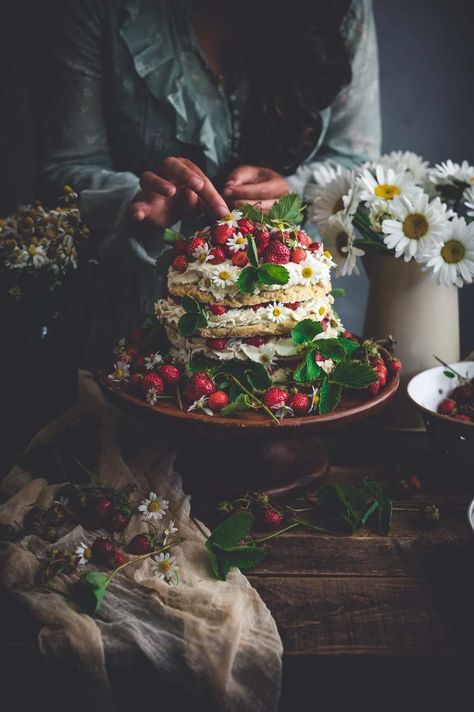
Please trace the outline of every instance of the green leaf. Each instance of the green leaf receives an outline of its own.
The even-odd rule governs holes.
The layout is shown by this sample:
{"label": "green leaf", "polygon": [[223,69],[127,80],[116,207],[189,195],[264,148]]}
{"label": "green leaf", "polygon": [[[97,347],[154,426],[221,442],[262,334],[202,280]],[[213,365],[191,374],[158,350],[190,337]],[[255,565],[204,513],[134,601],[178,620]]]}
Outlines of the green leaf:
{"label": "green leaf", "polygon": [[246,294],[252,294],[257,286],[258,281],[259,271],[254,267],[250,266],[243,269],[237,281],[240,291]]}
{"label": "green leaf", "polygon": [[345,297],[346,295],[346,290],[343,288],[333,288],[331,292],[331,294],[334,298]]}
{"label": "green leaf", "polygon": [[305,359],[295,370],[293,376],[294,380],[299,383],[311,383],[320,377],[322,373],[322,370],[316,362],[314,358],[314,351],[310,350]]}
{"label": "green leaf", "polygon": [[333,517],[339,518],[350,531],[354,532],[362,528],[362,519],[367,509],[367,498],[366,494],[362,488],[348,485],[325,485],[319,491],[319,507],[326,513]]}
{"label": "green leaf", "polygon": [[443,375],[445,375],[447,377],[452,379],[456,377],[454,373],[450,371],[445,370],[444,372],[443,370]]}
{"label": "green leaf", "polygon": [[199,314],[193,313],[186,313],[179,319],[178,326],[178,331],[181,336],[191,336],[195,331],[198,325]]}
{"label": "green leaf", "polygon": [[360,344],[357,343],[351,340],[344,337],[338,337],[338,340],[341,345],[347,354],[350,355],[354,352],[358,350],[360,348]]}
{"label": "green leaf", "polygon": [[344,361],[337,364],[331,376],[333,382],[348,388],[359,389],[364,389],[372,383],[378,380],[378,375],[372,367],[362,361]]}
{"label": "green leaf", "polygon": [[193,373],[204,371],[209,374],[214,375],[217,369],[215,362],[211,359],[207,358],[201,354],[195,354],[189,362],[187,367],[190,372]]}
{"label": "green leaf", "polygon": [[201,307],[197,300],[191,297],[187,296],[183,296],[181,303],[184,309],[188,313],[198,313],[201,311]]}
{"label": "green leaf", "polygon": [[321,339],[314,343],[314,348],[323,356],[327,359],[340,360],[345,357],[345,351],[342,345],[338,341],[338,339]]}
{"label": "green leaf", "polygon": [[258,269],[258,278],[261,283],[269,285],[277,284],[280,285],[285,285],[289,280],[289,272],[284,266],[270,263],[265,263]]}
{"label": "green leaf", "polygon": [[180,233],[169,228],[166,228],[164,233],[163,240],[169,244],[173,244],[179,240],[185,239]]}
{"label": "green leaf", "polygon": [[174,256],[172,250],[167,249],[163,252],[159,256],[156,261],[155,266],[155,270],[160,274],[167,272],[173,260]]}
{"label": "green leaf", "polygon": [[222,547],[234,547],[251,532],[254,522],[254,516],[249,512],[241,512],[232,515],[215,528],[207,540],[206,545],[216,544]]}
{"label": "green leaf", "polygon": [[266,554],[266,551],[256,546],[243,546],[228,548],[220,546],[214,543],[211,548],[213,556],[215,556],[217,560],[219,572],[219,579],[225,580],[231,568],[235,567],[243,570],[253,568],[262,561]]}
{"label": "green leaf", "polygon": [[245,204],[246,205],[239,206],[238,209],[242,214],[242,217],[250,219],[253,223],[262,223],[265,221],[265,217],[263,213],[257,209],[253,205]]}
{"label": "green leaf", "polygon": [[272,381],[268,373],[262,364],[255,363],[250,365],[246,372],[247,378],[252,388],[256,390],[265,390],[272,386]]}
{"label": "green leaf", "polygon": [[301,223],[303,219],[303,208],[300,196],[296,193],[290,193],[285,195],[275,202],[268,214],[268,219],[272,222],[276,223],[280,222],[293,225],[297,225]]}
{"label": "green leaf", "polygon": [[230,401],[228,405],[224,406],[220,411],[221,415],[225,416],[230,415],[235,412],[247,410],[249,409],[247,402],[245,393],[239,393],[234,399]]}
{"label": "green leaf", "polygon": [[258,269],[259,264],[258,261],[258,254],[255,241],[252,235],[247,235],[248,245],[247,252],[247,256],[249,260],[251,266]]}
{"label": "green leaf", "polygon": [[327,378],[325,378],[321,387],[319,395],[320,396],[319,407],[319,414],[324,415],[332,412],[336,409],[340,402],[342,393],[342,387],[338,384],[333,383]]}
{"label": "green leaf", "polygon": [[381,535],[387,535],[391,526],[393,506],[387,487],[383,484],[376,481],[366,476],[363,481],[364,486],[374,499],[374,504],[378,505],[370,507],[364,522],[369,521],[374,525],[373,529]]}
{"label": "green leaf", "polygon": [[106,589],[110,580],[106,574],[96,571],[91,571],[82,573],[79,581],[75,588],[75,593],[76,599],[86,613],[92,614],[96,612],[102,604]]}
{"label": "green leaf", "polygon": [[291,336],[294,343],[300,345],[312,342],[316,336],[323,332],[323,328],[319,322],[311,319],[306,319],[299,322],[291,331]]}

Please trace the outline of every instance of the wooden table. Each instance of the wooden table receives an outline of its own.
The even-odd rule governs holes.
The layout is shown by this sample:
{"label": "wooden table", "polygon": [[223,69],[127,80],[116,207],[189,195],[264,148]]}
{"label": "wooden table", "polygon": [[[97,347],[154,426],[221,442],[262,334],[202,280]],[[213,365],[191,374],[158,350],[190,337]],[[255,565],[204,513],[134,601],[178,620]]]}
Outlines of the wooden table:
{"label": "wooden table", "polygon": [[[357,426],[330,440],[334,461],[329,481],[344,483],[360,481],[365,474],[392,484],[398,466],[402,474],[417,473],[423,482],[423,489],[409,499],[396,501],[392,528],[387,538],[364,531],[350,537],[320,535],[306,530],[294,530],[276,539],[261,567],[248,576],[276,618],[285,649],[282,710],[294,710],[296,704],[303,704],[302,709],[316,709],[323,703],[336,710],[361,697],[367,710],[373,697],[391,691],[381,708],[386,709],[402,690],[419,682],[426,703],[441,699],[444,689],[451,709],[461,709],[453,705],[454,693],[460,694],[463,682],[470,681],[474,649],[474,538],[467,525],[466,509],[474,494],[474,479],[461,479],[456,473],[432,463],[429,445],[425,435],[398,436],[366,426]],[[16,654],[22,661],[31,660],[32,630],[30,620],[20,625],[12,618],[11,609],[1,606],[0,622],[3,632],[0,652],[11,664]],[[441,509],[441,521],[435,529],[428,530],[421,528],[419,513],[410,510],[433,502]]]}

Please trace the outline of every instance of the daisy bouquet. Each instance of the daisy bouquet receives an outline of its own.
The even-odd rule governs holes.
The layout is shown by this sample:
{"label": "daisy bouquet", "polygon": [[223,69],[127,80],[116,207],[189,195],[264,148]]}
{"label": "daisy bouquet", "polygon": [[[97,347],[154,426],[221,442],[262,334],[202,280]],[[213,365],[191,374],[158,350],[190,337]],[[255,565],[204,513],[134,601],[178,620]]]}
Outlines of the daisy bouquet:
{"label": "daisy bouquet", "polygon": [[305,196],[308,202],[308,220],[315,224],[338,265],[337,274],[344,275],[358,273],[357,258],[373,249],[393,255],[406,261],[414,260],[431,272],[434,279],[441,285],[461,287],[474,280],[474,167],[464,161],[461,165],[450,161],[431,166],[419,156],[411,152],[394,151],[373,162],[366,163],[358,170],[348,170],[326,164],[318,166]]}

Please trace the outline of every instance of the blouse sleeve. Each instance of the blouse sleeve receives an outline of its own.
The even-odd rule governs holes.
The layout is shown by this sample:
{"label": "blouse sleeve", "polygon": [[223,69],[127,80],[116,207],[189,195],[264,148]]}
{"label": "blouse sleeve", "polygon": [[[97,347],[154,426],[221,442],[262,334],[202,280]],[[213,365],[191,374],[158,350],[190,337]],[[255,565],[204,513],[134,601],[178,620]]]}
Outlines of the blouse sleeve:
{"label": "blouse sleeve", "polygon": [[306,186],[311,180],[315,164],[322,162],[329,162],[351,168],[356,167],[367,160],[371,160],[380,155],[381,141],[381,128],[378,57],[376,31],[371,0],[358,0],[353,5],[352,15],[348,21],[347,38],[349,48],[352,54],[352,82],[342,90],[330,108],[329,121],[322,145],[319,149],[315,160],[301,165],[295,173],[287,179],[290,189],[302,195]]}

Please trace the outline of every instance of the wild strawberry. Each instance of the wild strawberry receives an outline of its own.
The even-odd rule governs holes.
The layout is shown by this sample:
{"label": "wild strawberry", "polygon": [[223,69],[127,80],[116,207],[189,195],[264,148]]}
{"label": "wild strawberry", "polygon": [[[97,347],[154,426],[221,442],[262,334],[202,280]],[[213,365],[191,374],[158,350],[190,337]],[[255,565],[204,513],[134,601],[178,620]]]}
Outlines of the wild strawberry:
{"label": "wild strawberry", "polygon": [[308,249],[312,252],[318,251],[320,250],[322,246],[320,242],[312,242],[308,247]]}
{"label": "wild strawberry", "polygon": [[453,416],[453,417],[458,420],[471,423],[474,422],[469,416],[461,414],[457,414]]}
{"label": "wild strawberry", "polygon": [[114,545],[109,539],[103,538],[97,538],[91,546],[92,555],[92,559],[96,562],[105,566],[111,566],[113,562],[116,553]]}
{"label": "wild strawberry", "polygon": [[257,518],[258,526],[266,531],[276,530],[280,526],[283,519],[282,515],[275,510],[269,507],[265,507],[259,514]]}
{"label": "wild strawberry", "polygon": [[144,377],[142,373],[132,373],[129,379],[129,383],[130,391],[134,394],[139,396],[142,392],[142,385]]}
{"label": "wild strawberry", "polygon": [[371,364],[374,368],[380,365],[384,366],[385,368],[385,363],[383,359],[383,358],[376,356],[370,356],[369,360]]}
{"label": "wild strawberry", "polygon": [[302,248],[298,247],[292,249],[290,254],[290,258],[291,262],[298,264],[302,262],[306,259],[307,255],[307,251],[306,251]]}
{"label": "wild strawberry", "polygon": [[422,489],[422,485],[421,481],[417,475],[415,474],[411,474],[407,481],[409,486],[412,491],[419,491]]}
{"label": "wild strawberry", "polygon": [[107,496],[99,496],[92,501],[91,506],[91,510],[98,519],[102,521],[109,517],[113,510],[113,503],[111,499]]}
{"label": "wild strawberry", "polygon": [[438,413],[449,416],[455,415],[457,411],[457,406],[456,402],[452,399],[447,398],[442,400],[438,407]]}
{"label": "wild strawberry", "polygon": [[140,345],[143,339],[146,334],[146,329],[139,328],[135,328],[131,333],[128,340],[129,340],[130,344],[132,344],[136,346]]}
{"label": "wild strawberry", "polygon": [[173,251],[175,255],[177,255],[186,254],[187,250],[188,241],[184,239],[180,239],[173,243]]}
{"label": "wild strawberry", "polygon": [[270,236],[267,230],[262,229],[258,229],[255,233],[255,241],[257,248],[265,248],[270,240]]}
{"label": "wild strawberry", "polygon": [[400,359],[393,357],[389,359],[388,363],[388,367],[391,373],[396,373],[400,371],[401,369],[401,363]]}
{"label": "wild strawberry", "polygon": [[257,304],[251,305],[251,307],[252,311],[256,312],[257,310],[266,306],[266,304],[264,303],[259,303]]}
{"label": "wild strawberry", "polygon": [[303,231],[299,230],[297,234],[297,239],[300,244],[304,246],[308,247],[310,246],[312,242],[310,237]]}
{"label": "wild strawberry", "polygon": [[386,385],[387,375],[387,369],[385,365],[379,364],[375,367],[374,371],[375,370],[379,378],[380,387],[382,388]]}
{"label": "wild strawberry", "polygon": [[203,396],[210,396],[216,389],[213,382],[205,372],[199,372],[192,375],[186,386],[184,395],[187,402],[191,403]]}
{"label": "wild strawberry", "polygon": [[215,304],[209,306],[209,308],[212,314],[216,316],[220,316],[226,313],[227,309],[228,308],[223,305]]}
{"label": "wild strawberry", "polygon": [[181,374],[178,368],[172,365],[168,364],[164,364],[159,368],[158,372],[165,384],[171,385],[175,385],[180,381]]}
{"label": "wild strawberry", "polygon": [[245,251],[239,250],[238,252],[234,253],[233,254],[231,258],[232,263],[236,266],[241,268],[246,266],[248,263],[248,259],[247,255]]}
{"label": "wild strawberry", "polygon": [[227,347],[228,340],[223,338],[211,338],[206,340],[206,345],[211,349],[217,351],[224,351]]}
{"label": "wild strawberry", "polygon": [[181,273],[185,272],[187,268],[188,264],[188,261],[185,255],[177,255],[179,256],[175,257],[172,263],[172,267],[177,271]]}
{"label": "wild strawberry", "polygon": [[381,385],[380,386],[380,381],[377,380],[369,385],[368,388],[369,392],[373,395],[377,395],[380,389]]}
{"label": "wild strawberry", "polygon": [[227,225],[215,225],[211,231],[211,236],[213,244],[223,246],[226,242],[235,232],[235,227]]}
{"label": "wild strawberry", "polygon": [[200,237],[193,237],[187,243],[186,251],[189,260],[193,262],[196,258],[194,254],[198,247],[203,247],[206,243],[204,239]]}
{"label": "wild strawberry", "polygon": [[327,330],[329,322],[329,319],[326,317],[320,322],[323,329],[323,330]]}
{"label": "wild strawberry", "polygon": [[285,244],[277,240],[272,240],[274,241],[270,242],[263,252],[263,258],[264,262],[268,263],[279,264],[287,264],[290,259],[290,248]]}
{"label": "wild strawberry", "polygon": [[241,233],[244,234],[251,234],[254,230],[254,224],[248,218],[244,218],[238,221],[238,227]]}
{"label": "wild strawberry", "polygon": [[471,385],[460,385],[455,388],[451,394],[454,400],[459,404],[465,404],[471,402],[474,398],[474,390]]}
{"label": "wild strawberry", "polygon": [[287,303],[285,306],[290,309],[292,310],[296,310],[301,304],[301,302],[296,302],[292,303]]}
{"label": "wild strawberry", "polygon": [[300,393],[296,393],[290,397],[288,404],[293,411],[295,415],[306,415],[308,412],[311,404],[311,400],[307,395]]}
{"label": "wild strawberry", "polygon": [[316,351],[314,353],[314,359],[316,363],[318,363],[323,362],[327,360],[323,355]]}
{"label": "wild strawberry", "polygon": [[219,247],[214,247],[209,252],[210,256],[208,262],[215,265],[220,264],[224,262],[226,258],[224,251]]}
{"label": "wild strawberry", "polygon": [[147,373],[144,377],[142,383],[142,393],[145,398],[148,392],[152,388],[156,390],[158,396],[163,395],[165,387],[164,381],[160,375],[153,373]]}
{"label": "wild strawberry", "polygon": [[148,535],[144,534],[138,534],[129,542],[128,547],[128,552],[134,555],[141,555],[149,553],[151,550],[151,539]]}
{"label": "wild strawberry", "polygon": [[219,411],[226,406],[229,402],[229,397],[225,392],[221,391],[217,391],[210,395],[207,404],[209,408],[214,411]]}
{"label": "wild strawberry", "polygon": [[115,554],[113,562],[116,567],[123,565],[127,560],[125,556],[122,552],[117,551]]}
{"label": "wild strawberry", "polygon": [[130,521],[130,517],[123,513],[118,511],[113,513],[110,522],[109,526],[111,531],[115,532],[119,532],[124,530]]}
{"label": "wild strawberry", "polygon": [[267,339],[264,337],[259,336],[255,336],[253,337],[248,337],[244,339],[245,343],[257,347],[257,348],[261,346],[266,343]]}
{"label": "wild strawberry", "polygon": [[272,387],[267,390],[263,397],[263,401],[266,406],[271,409],[275,409],[282,405],[286,405],[289,397],[288,393],[284,390],[277,387]]}

